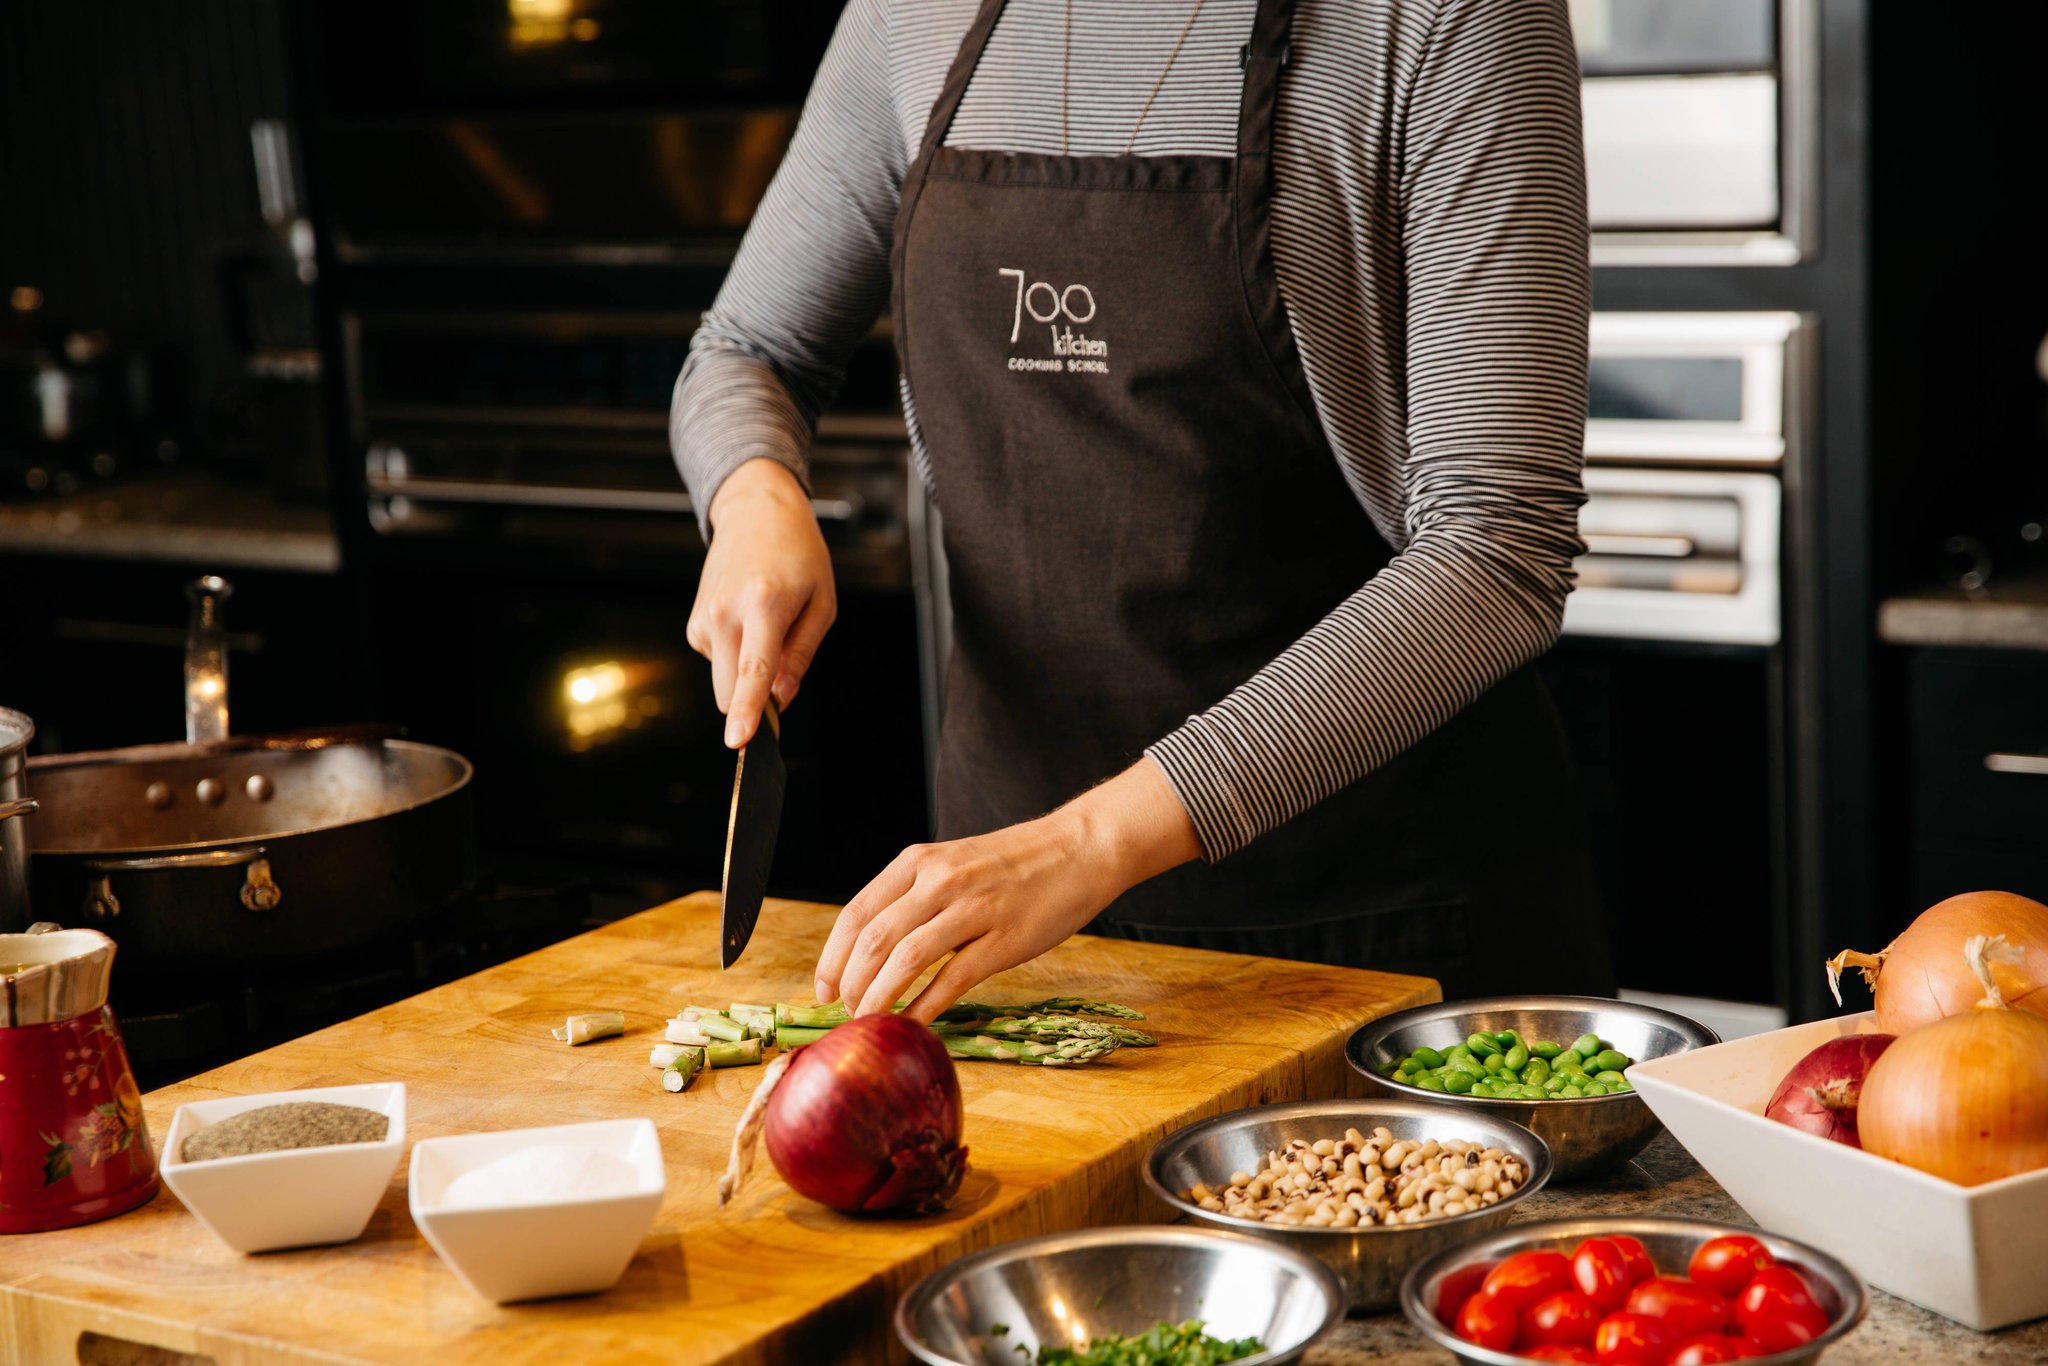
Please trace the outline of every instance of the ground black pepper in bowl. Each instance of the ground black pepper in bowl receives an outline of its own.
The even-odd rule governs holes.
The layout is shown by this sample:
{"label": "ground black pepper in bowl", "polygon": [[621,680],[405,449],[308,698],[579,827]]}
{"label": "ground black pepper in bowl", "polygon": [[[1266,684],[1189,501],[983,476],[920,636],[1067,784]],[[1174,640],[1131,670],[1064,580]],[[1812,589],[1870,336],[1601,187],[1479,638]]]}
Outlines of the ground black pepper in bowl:
{"label": "ground black pepper in bowl", "polygon": [[179,1159],[189,1162],[335,1144],[375,1142],[385,1139],[391,1124],[387,1114],[361,1107],[306,1100],[269,1105],[235,1114],[185,1138]]}

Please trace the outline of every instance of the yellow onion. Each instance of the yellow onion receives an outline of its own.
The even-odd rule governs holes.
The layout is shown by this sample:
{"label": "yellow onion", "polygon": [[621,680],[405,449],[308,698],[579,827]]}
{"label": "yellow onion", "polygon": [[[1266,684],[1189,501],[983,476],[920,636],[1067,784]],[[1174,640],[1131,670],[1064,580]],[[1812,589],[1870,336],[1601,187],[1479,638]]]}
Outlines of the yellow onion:
{"label": "yellow onion", "polygon": [[1976,935],[1967,942],[1963,955],[1983,994],[1978,1007],[1916,1028],[1898,1038],[1874,1063],[1864,1082],[1856,1118],[1863,1148],[1961,1185],[1971,1186],[2048,1166],[2048,1018],[2008,1007],[1993,973],[1994,964],[2019,962],[2024,955],[1999,936]]}
{"label": "yellow onion", "polygon": [[2048,918],[2048,905],[2007,892],[1981,891],[1952,896],[1925,911],[1883,951],[1874,955],[1847,949],[1828,962],[1829,981],[1838,1005],[1842,1003],[1838,976],[1845,967],[1860,968],[1873,993],[1877,1030],[1901,1035],[1917,1027],[1969,1009],[1983,994],[1963,955],[1967,940],[1976,935],[2001,935],[2021,956],[1996,962],[1992,969],[2006,1004],[2048,1017]]}

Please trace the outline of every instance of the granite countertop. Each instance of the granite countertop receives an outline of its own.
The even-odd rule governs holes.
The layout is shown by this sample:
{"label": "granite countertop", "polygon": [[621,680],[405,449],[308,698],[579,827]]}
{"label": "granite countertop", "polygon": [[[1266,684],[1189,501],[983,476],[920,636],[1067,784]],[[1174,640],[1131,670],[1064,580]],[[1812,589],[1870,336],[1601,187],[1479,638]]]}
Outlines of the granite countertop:
{"label": "granite countertop", "polygon": [[1878,609],[1879,638],[1890,644],[1968,648],[2048,650],[2048,573],[2038,572],[1994,579],[1987,588],[1976,590],[1930,586],[1884,600]]}
{"label": "granite countertop", "polygon": [[[1860,1366],[1963,1362],[2037,1366],[2048,1359],[2048,1318],[1993,1333],[1981,1334],[1873,1288],[1866,1321],[1825,1354],[1825,1366]],[[1654,1215],[1708,1219],[1749,1226],[1754,1223],[1668,1134],[1664,1134],[1623,1171],[1595,1182],[1537,1193],[1527,1201],[1527,1218],[1567,1218],[1597,1215]],[[1306,1366],[1442,1366],[1453,1359],[1395,1313],[1347,1320],[1306,1354]]]}
{"label": "granite countertop", "polygon": [[156,561],[231,569],[264,569],[333,574],[340,566],[339,544],[325,506],[281,502],[259,487],[230,481],[200,470],[184,470],[120,482],[70,495],[0,504],[0,552]]}

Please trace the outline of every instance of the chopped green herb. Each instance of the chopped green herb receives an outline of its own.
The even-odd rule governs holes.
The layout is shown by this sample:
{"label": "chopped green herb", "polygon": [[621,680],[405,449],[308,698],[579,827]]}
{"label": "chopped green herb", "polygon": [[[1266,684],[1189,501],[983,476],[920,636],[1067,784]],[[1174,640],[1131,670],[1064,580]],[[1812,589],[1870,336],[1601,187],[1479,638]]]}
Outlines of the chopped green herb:
{"label": "chopped green herb", "polygon": [[1162,1322],[1140,1336],[1113,1335],[1091,1341],[1085,1349],[1040,1347],[1034,1366],[1215,1366],[1247,1357],[1263,1350],[1257,1337],[1223,1341],[1205,1334],[1201,1320],[1189,1320],[1177,1326]]}
{"label": "chopped green herb", "polygon": [[1009,1325],[998,1323],[990,1326],[989,1332],[991,1336],[999,1337],[1006,1336],[1009,1331]]}

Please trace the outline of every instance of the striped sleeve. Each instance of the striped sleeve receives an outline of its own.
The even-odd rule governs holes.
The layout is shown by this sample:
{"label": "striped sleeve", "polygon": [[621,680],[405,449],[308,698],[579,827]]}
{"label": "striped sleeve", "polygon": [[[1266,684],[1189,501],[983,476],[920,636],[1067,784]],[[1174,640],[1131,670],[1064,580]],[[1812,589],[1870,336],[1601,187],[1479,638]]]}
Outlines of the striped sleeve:
{"label": "striped sleeve", "polygon": [[806,456],[819,414],[840,390],[847,358],[887,304],[893,224],[907,159],[886,83],[888,0],[854,0],[845,8],[808,97],[796,132],[713,306],[704,316],[676,384],[670,414],[670,444],[707,538],[710,503],[727,475],[749,460],[766,457],[785,465],[808,487]]}
{"label": "striped sleeve", "polygon": [[[1396,556],[1381,572],[1240,688],[1149,748],[1188,810],[1207,858],[1223,857],[1403,751],[1556,639],[1579,544],[1587,323],[1590,293],[1576,58],[1562,0],[1450,0],[1437,11],[1388,116],[1396,120],[1399,296],[1382,302],[1405,315],[1405,339],[1386,360],[1405,371],[1405,395],[1379,390],[1377,402],[1406,402],[1398,440],[1362,415],[1346,443],[1343,385],[1315,363],[1322,342],[1358,328],[1333,317],[1315,326],[1317,288],[1345,272],[1298,273],[1290,300],[1318,402],[1355,482],[1369,484],[1391,451],[1402,494]],[[1352,245],[1362,260],[1387,244],[1363,239]]]}

